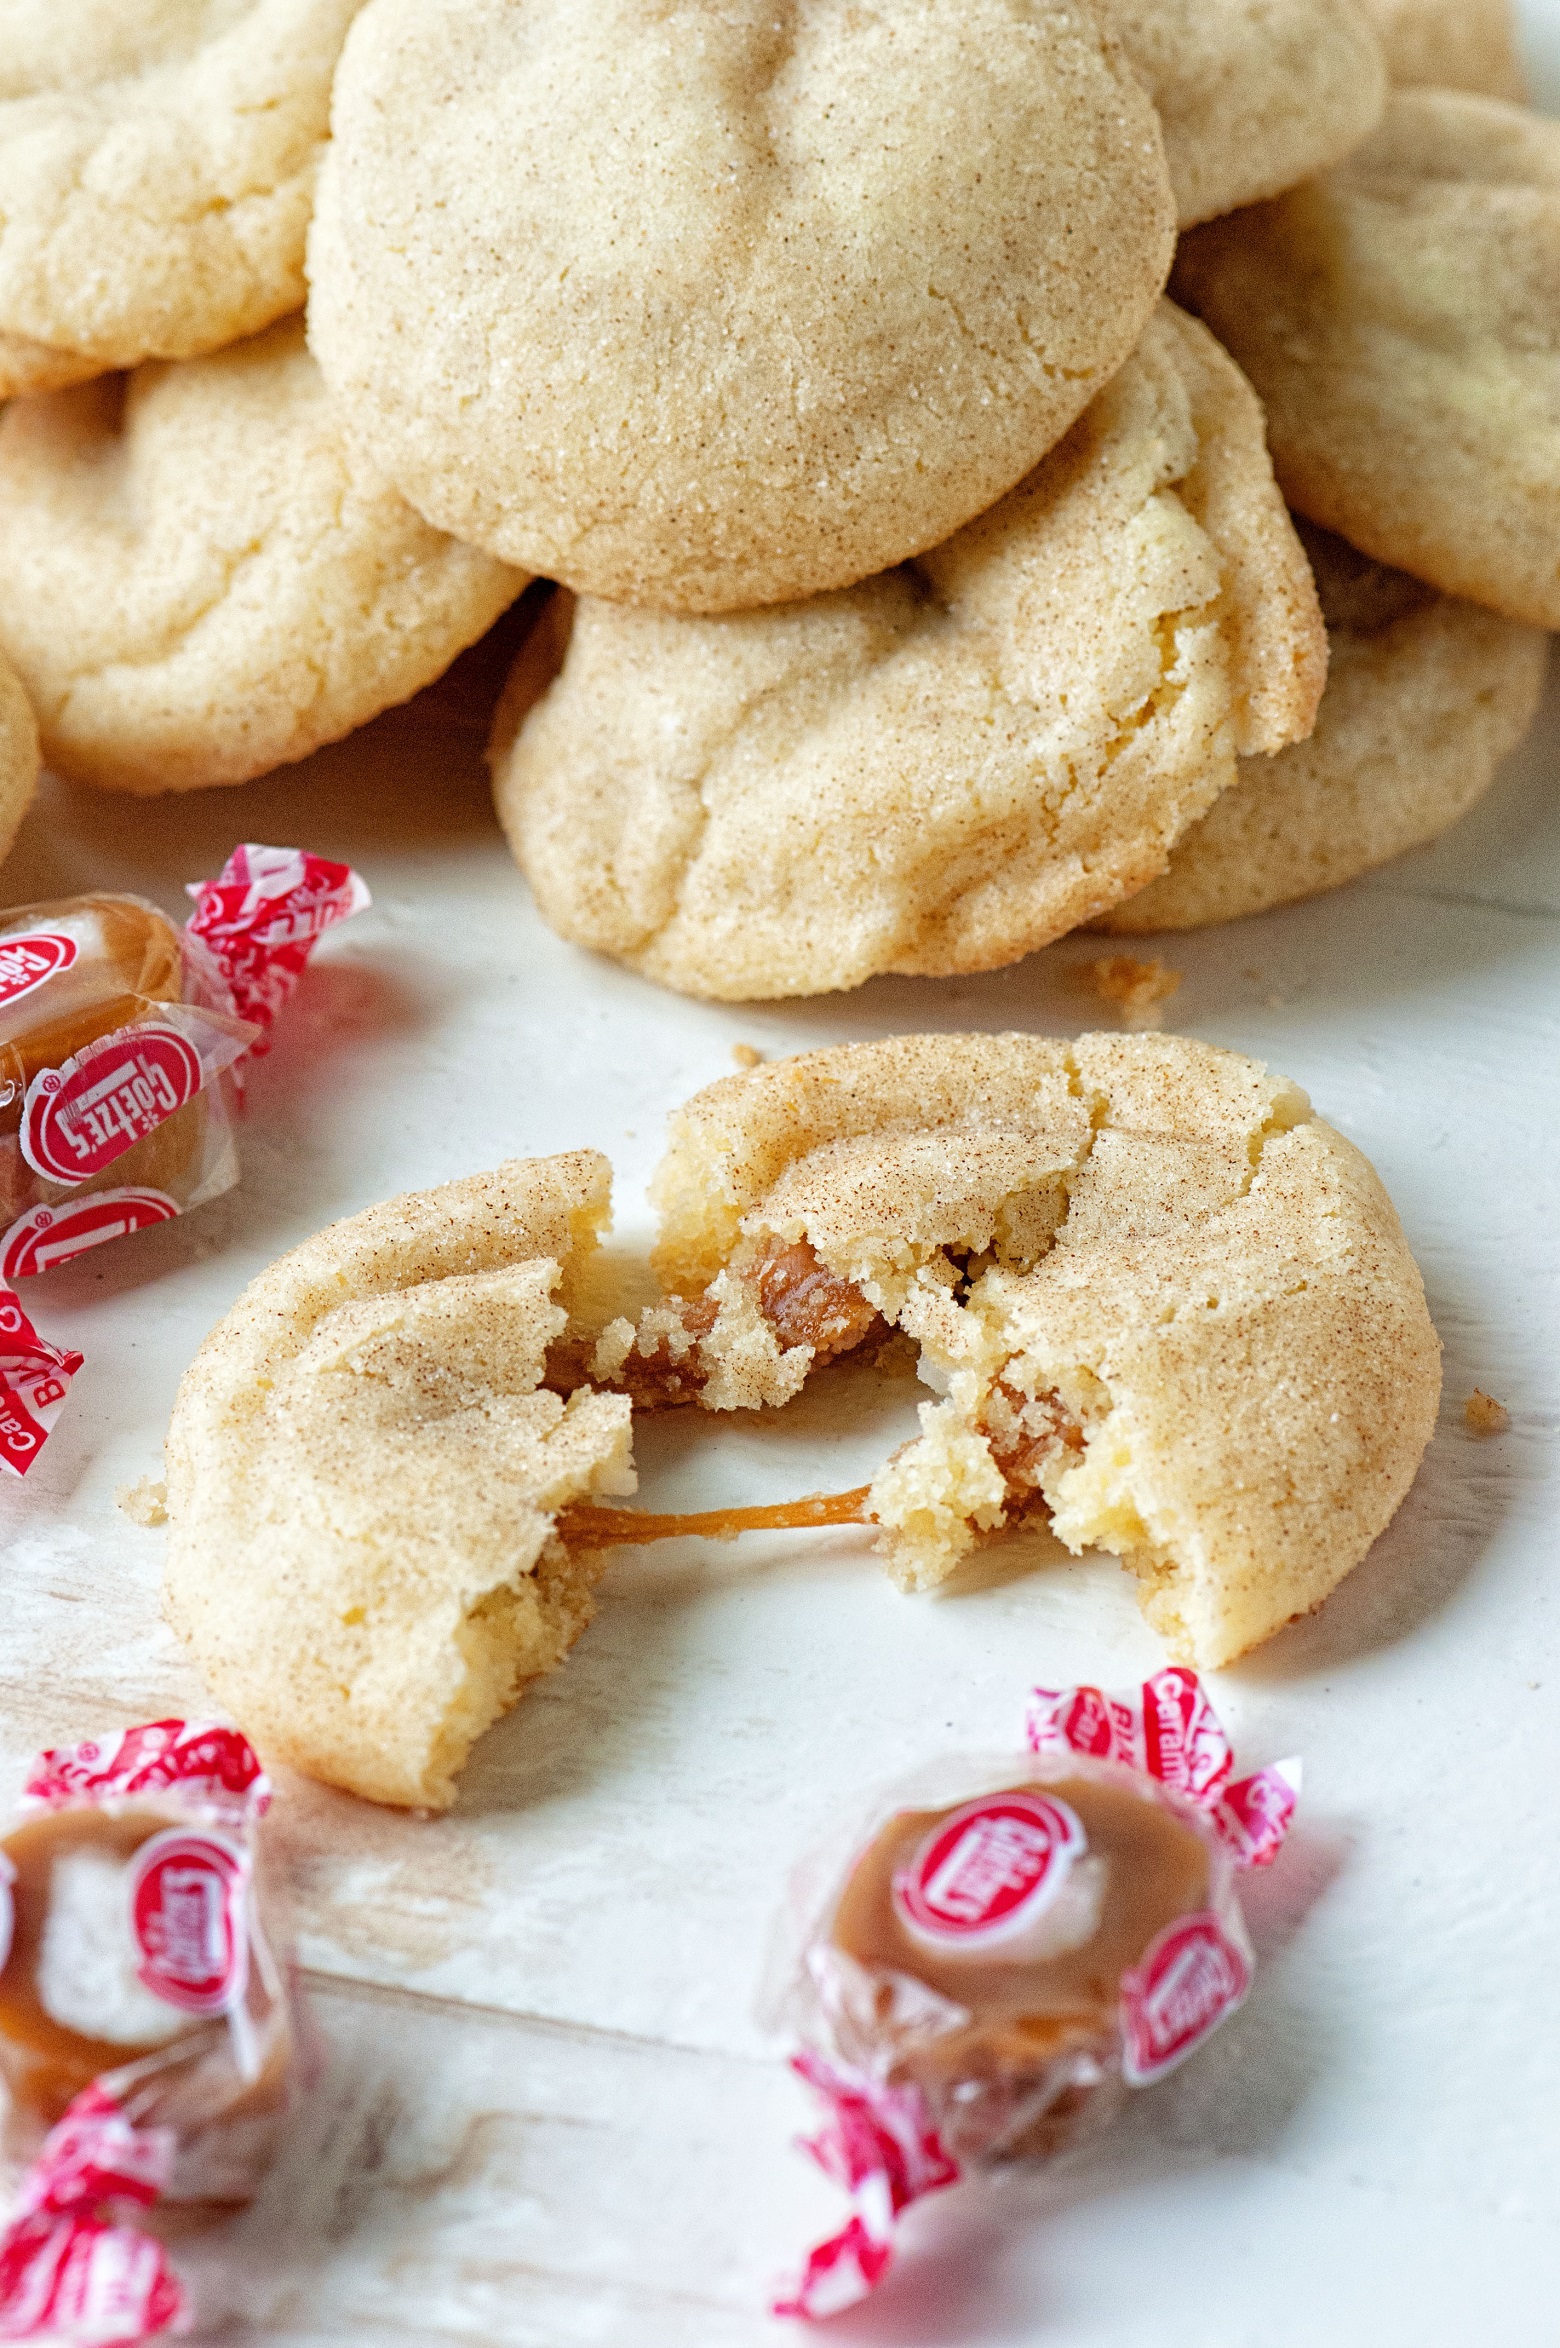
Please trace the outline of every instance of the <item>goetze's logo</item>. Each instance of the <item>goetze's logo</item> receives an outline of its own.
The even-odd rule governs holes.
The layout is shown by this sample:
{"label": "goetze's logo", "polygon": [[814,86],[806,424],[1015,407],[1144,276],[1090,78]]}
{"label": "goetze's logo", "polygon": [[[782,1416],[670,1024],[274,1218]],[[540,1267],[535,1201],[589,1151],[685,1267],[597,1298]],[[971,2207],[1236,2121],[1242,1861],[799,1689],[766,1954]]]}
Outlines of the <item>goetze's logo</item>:
{"label": "goetze's logo", "polygon": [[63,933],[39,932],[0,939],[0,1007],[4,1007],[32,991],[50,977],[70,967],[78,957],[78,942]]}
{"label": "goetze's logo", "polygon": [[1174,2067],[1244,2000],[1251,1979],[1246,1958],[1211,1913],[1201,1913],[1173,1923],[1152,1942],[1139,1966],[1123,1976],[1121,1998],[1125,2077],[1133,2085],[1146,2085]]}
{"label": "goetze's logo", "polygon": [[0,1243],[0,1279],[7,1282],[47,1271],[102,1243],[178,1216],[179,1203],[167,1194],[153,1189],[124,1188],[95,1192],[82,1201],[60,1207],[38,1206],[11,1226]]}
{"label": "goetze's logo", "polygon": [[75,1184],[102,1170],[164,1122],[202,1089],[203,1073],[195,1048],[173,1028],[153,1025],[120,1030],[95,1042],[57,1069],[45,1070],[33,1079],[26,1094],[19,1140],[23,1155],[36,1172],[57,1183]]}
{"label": "goetze's logo", "polygon": [[1086,1837],[1078,1816],[1062,1801],[1025,1793],[1002,1793],[975,1801],[950,1814],[920,1847],[909,1866],[895,1874],[891,1895],[901,1920],[919,1938],[968,1946],[1003,1938],[1027,1926],[1056,1897],[1074,1858],[1086,1848]]}
{"label": "goetze's logo", "polygon": [[243,1907],[245,1865],[237,1852],[218,1837],[175,1829],[152,1837],[140,1850],[132,1872],[129,1895],[133,1938],[140,1953],[136,1974],[161,1999],[193,2014],[210,2015],[228,2009],[243,1994],[247,1953]]}

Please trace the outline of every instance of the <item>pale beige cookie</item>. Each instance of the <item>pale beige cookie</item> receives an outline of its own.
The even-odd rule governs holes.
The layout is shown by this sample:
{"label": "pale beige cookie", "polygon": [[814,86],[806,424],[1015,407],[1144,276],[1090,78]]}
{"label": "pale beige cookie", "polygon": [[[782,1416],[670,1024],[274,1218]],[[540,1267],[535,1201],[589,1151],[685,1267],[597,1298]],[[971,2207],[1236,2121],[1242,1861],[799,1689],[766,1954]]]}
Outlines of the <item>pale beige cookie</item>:
{"label": "pale beige cookie", "polygon": [[357,0],[35,0],[0,0],[0,395],[54,389],[150,358],[188,358],[255,332],[302,303],[304,246],[337,57]]}
{"label": "pale beige cookie", "polygon": [[1371,562],[1331,535],[1307,525],[1302,534],[1312,559],[1329,636],[1329,677],[1313,735],[1270,760],[1242,760],[1238,782],[1180,839],[1166,874],[1098,920],[1097,927],[1120,935],[1187,928],[1241,917],[1335,887],[1441,834],[1481,797],[1532,722],[1542,690],[1547,649],[1544,633],[1433,590]]}
{"label": "pale beige cookie", "polygon": [[1159,112],[1180,223],[1184,227],[1278,193],[1340,160],[1374,128],[1382,113],[1387,85],[1380,44],[1359,0],[1114,0],[1119,35]]}
{"label": "pale beige cookie", "polygon": [[297,318],[207,359],[167,364],[13,404],[0,416],[0,647],[17,667],[36,707],[47,763],[62,776],[143,794],[246,780],[337,738],[432,681],[521,592],[525,576],[435,531],[342,440]]}
{"label": "pale beige cookie", "polygon": [[1560,626],[1560,125],[1498,101],[1437,90],[1395,93],[1381,129],[1340,168],[1275,201],[1195,231],[1182,241],[1175,284],[1247,370],[1265,404],[1276,473],[1293,506],[1374,556],[1443,589],[1544,628]]}
{"label": "pale beige cookie", "polygon": [[679,612],[744,609],[853,583],[947,537],[1031,470],[1130,351],[1165,281],[1176,219],[1155,114],[1092,0],[921,0],[871,9],[852,1],[558,0],[371,0],[349,36],[336,84],[332,140],[310,244],[311,342],[360,439],[430,520],[514,563],[594,594]]}
{"label": "pale beige cookie", "polygon": [[1361,0],[1379,32],[1392,82],[1401,86],[1436,86],[1522,102],[1528,97],[1512,0]]}
{"label": "pale beige cookie", "polygon": [[567,1552],[552,1527],[567,1503],[634,1489],[627,1399],[581,1391],[565,1400],[543,1383],[548,1346],[565,1330],[574,1280],[609,1216],[609,1168],[595,1152],[527,1161],[384,1203],[330,1227],[262,1273],[205,1342],[181,1385],[168,1436],[166,1609],[213,1694],[270,1757],[380,1802],[443,1809],[474,1739],[517,1700],[529,1679],[556,1667],[590,1619],[601,1556]]}
{"label": "pale beige cookie", "polygon": [[682,992],[731,999],[809,994],[858,985],[877,972],[956,973],[1008,963],[1117,901],[1163,869],[1173,843],[1235,777],[1237,751],[1269,752],[1309,731],[1324,675],[1325,642],[1307,565],[1272,481],[1258,405],[1238,372],[1201,327],[1164,304],[1129,362],[1052,455],[1007,499],[928,556],[854,589],[775,611],[712,619],[662,617],[582,599],[561,675],[508,742],[537,681],[534,658],[505,702],[494,747],[495,801],[514,850],[552,927]]}
{"label": "pale beige cookie", "polygon": [[24,688],[8,662],[0,654],[0,860],[8,853],[36,790],[40,767],[40,751],[36,721]]}
{"label": "pale beige cookie", "polygon": [[657,1264],[667,1288],[692,1301],[606,1333],[598,1367],[642,1394],[720,1407],[787,1399],[817,1362],[853,1348],[886,1320],[920,1345],[923,1378],[946,1398],[922,1407],[922,1435],[881,1470],[869,1496],[891,1575],[905,1589],[942,1582],[981,1533],[1045,1512],[1068,1548],[1113,1550],[1141,1579],[1144,1613],[1180,1657],[1207,1669],[1227,1663],[1321,1601],[1364,1555],[1408,1491],[1436,1418],[1440,1353],[1418,1273],[1383,1187],[1360,1152],[1315,1116],[1300,1089],[1240,1056],[1174,1036],[1086,1036],[1074,1045],[1026,1036],[910,1036],[806,1054],[717,1082],[678,1112],[653,1192],[663,1220]]}

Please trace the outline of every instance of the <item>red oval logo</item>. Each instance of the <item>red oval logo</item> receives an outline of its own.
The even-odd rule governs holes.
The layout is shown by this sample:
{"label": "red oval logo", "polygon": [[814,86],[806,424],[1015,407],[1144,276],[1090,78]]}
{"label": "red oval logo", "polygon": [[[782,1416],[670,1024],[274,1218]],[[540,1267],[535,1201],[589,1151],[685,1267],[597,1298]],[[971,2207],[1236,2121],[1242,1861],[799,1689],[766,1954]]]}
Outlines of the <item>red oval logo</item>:
{"label": "red oval logo", "polygon": [[967,1946],[1002,1938],[1028,1925],[1057,1895],[1075,1857],[1087,1847],[1082,1823],[1066,1803],[1041,1795],[1009,1791],[989,1796],[956,1809],[926,1838],[907,1867],[895,1873],[891,1895],[901,1920],[919,1938]]}
{"label": "red oval logo", "polygon": [[58,1068],[41,1071],[27,1088],[19,1138],[22,1155],[37,1173],[54,1182],[73,1186],[105,1168],[170,1117],[202,1089],[203,1071],[196,1049],[171,1026],[147,1025],[121,1029],[93,1042]]}
{"label": "red oval logo", "polygon": [[122,1188],[93,1193],[78,1203],[61,1206],[39,1205],[12,1225],[0,1243],[0,1280],[10,1282],[55,1268],[94,1247],[177,1216],[182,1211],[171,1195],[152,1189]]}
{"label": "red oval logo", "polygon": [[0,1009],[23,997],[57,973],[69,968],[78,958],[79,948],[75,939],[63,933],[41,931],[0,938]]}
{"label": "red oval logo", "polygon": [[192,2014],[211,2015],[228,2009],[242,1996],[247,1970],[247,1939],[244,1914],[245,1864],[235,1848],[214,1835],[174,1829],[153,1836],[139,1849],[132,1871],[129,1893],[132,1931],[139,1953],[137,1977],[161,1999]]}
{"label": "red oval logo", "polygon": [[1123,2070],[1130,2085],[1147,2085],[1173,2068],[1243,2001],[1251,1981],[1247,1958],[1210,1911],[1177,1920],[1154,1939],[1138,1966],[1123,1976],[1120,2009],[1124,2043]]}

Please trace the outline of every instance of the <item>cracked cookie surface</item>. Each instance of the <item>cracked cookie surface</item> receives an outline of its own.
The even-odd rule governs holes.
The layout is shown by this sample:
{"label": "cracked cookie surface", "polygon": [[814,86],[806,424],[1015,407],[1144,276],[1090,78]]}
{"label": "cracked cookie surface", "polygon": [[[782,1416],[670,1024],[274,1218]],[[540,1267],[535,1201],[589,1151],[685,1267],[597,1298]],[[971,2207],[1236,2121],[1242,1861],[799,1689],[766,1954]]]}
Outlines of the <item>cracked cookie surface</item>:
{"label": "cracked cookie surface", "polygon": [[297,318],[207,359],[168,363],[12,404],[0,417],[0,646],[19,671],[36,708],[47,764],[69,778],[141,794],[246,780],[334,740],[432,680],[521,592],[525,576],[436,532],[341,439]]}
{"label": "cracked cookie surface", "polygon": [[[851,590],[769,612],[691,620],[580,600],[559,677],[525,715],[541,680],[533,647],[494,729],[494,799],[517,857],[551,926],[679,991],[734,1000],[854,987],[878,972],[949,974],[1011,962],[1108,907],[1162,871],[1175,841],[1235,778],[1237,753],[1267,753],[1310,731],[1325,669],[1325,640],[1309,569],[1274,484],[1251,388],[1204,329],[1163,303],[1133,357],[1046,460],[1009,497],[929,555]],[[568,621],[551,624],[556,658]]]}
{"label": "cracked cookie surface", "polygon": [[310,337],[353,429],[429,519],[517,564],[589,592],[671,611],[737,610],[850,584],[945,538],[1029,472],[1129,352],[1165,281],[1176,217],[1156,117],[1095,0],[924,0],[886,10],[843,0],[601,1],[547,0],[370,0],[345,44],[310,250]]}
{"label": "cracked cookie surface", "polygon": [[1281,198],[1193,231],[1179,247],[1176,294],[1203,317],[1248,373],[1264,403],[1276,474],[1292,506],[1372,556],[1444,590],[1543,628],[1560,623],[1560,125],[1500,101],[1446,91],[1397,91],[1379,130],[1341,166]]}
{"label": "cracked cookie surface", "polygon": [[1379,42],[1358,0],[1115,0],[1119,37],[1159,111],[1179,219],[1182,228],[1271,196],[1340,160],[1376,126],[1386,98],[1386,75]]}
{"label": "cracked cookie surface", "polygon": [[1328,681],[1312,736],[1269,759],[1241,760],[1238,780],[1176,844],[1166,873],[1097,921],[1100,930],[1133,935],[1234,919],[1336,887],[1439,835],[1476,803],[1530,726],[1542,691],[1547,651],[1546,635],[1373,563],[1330,534],[1304,524],[1301,533],[1313,566],[1329,636]]}
{"label": "cracked cookie surface", "polygon": [[[673,1302],[718,1293],[753,1362],[752,1320],[768,1322],[771,1394],[782,1403],[812,1367],[760,1291],[778,1249],[810,1253],[836,1283],[920,1345],[922,1377],[944,1397],[922,1407],[922,1435],[881,1470],[870,1495],[891,1575],[906,1589],[945,1580],[978,1536],[1043,1507],[1067,1547],[1113,1550],[1139,1576],[1144,1613],[1180,1657],[1207,1668],[1225,1664],[1324,1600],[1390,1520],[1411,1483],[1436,1418],[1440,1356],[1419,1276],[1383,1187],[1360,1152],[1315,1116],[1300,1089],[1247,1058],[1173,1036],[1086,1036],[1073,1045],[1023,1035],[915,1036],[800,1055],[715,1084],[679,1112],[652,1192],[663,1220],[656,1266]],[[698,1377],[721,1374],[720,1321],[694,1341]],[[750,1319],[731,1308],[745,1289]]]}
{"label": "cracked cookie surface", "polygon": [[166,1610],[210,1688],[267,1755],[379,1802],[443,1809],[473,1740],[518,1699],[528,1680],[557,1666],[590,1619],[602,1556],[555,1539],[556,1515],[572,1503],[634,1490],[627,1398],[578,1390],[566,1400],[545,1385],[546,1351],[567,1326],[570,1287],[610,1213],[607,1161],[590,1151],[527,1161],[384,1203],[330,1227],[262,1273],[205,1342],[181,1385],[168,1435]]}
{"label": "cracked cookie surface", "polygon": [[0,0],[0,397],[57,388],[155,357],[185,359],[256,332],[302,304],[304,246],[318,164],[327,137],[331,76],[356,0],[73,0]]}

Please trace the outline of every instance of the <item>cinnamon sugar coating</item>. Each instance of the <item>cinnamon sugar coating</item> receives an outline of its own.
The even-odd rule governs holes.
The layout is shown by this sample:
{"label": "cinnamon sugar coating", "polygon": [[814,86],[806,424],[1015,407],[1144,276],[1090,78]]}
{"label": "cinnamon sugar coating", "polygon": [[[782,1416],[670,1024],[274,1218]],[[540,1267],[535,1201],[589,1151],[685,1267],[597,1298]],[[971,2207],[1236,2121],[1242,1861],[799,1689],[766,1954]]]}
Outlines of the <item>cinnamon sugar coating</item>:
{"label": "cinnamon sugar coating", "polygon": [[543,1384],[548,1347],[566,1326],[570,1283],[610,1212],[606,1161],[587,1152],[525,1161],[382,1204],[330,1227],[262,1273],[205,1342],[181,1385],[168,1436],[166,1611],[213,1693],[268,1755],[380,1802],[443,1809],[473,1740],[516,1701],[530,1679],[557,1666],[591,1617],[601,1556],[555,1540],[554,1519],[570,1503],[633,1491],[627,1398],[581,1391],[565,1400]]}
{"label": "cinnamon sugar coating", "polygon": [[35,702],[46,760],[61,776],[142,795],[245,781],[334,740],[433,681],[523,589],[524,576],[438,533],[344,443],[297,318],[205,358],[162,365],[13,404],[0,417],[0,642]]}
{"label": "cinnamon sugar coating", "polygon": [[1129,352],[1162,287],[1173,247],[1174,207],[1155,113],[1096,0],[926,0],[884,11],[828,0],[641,3],[637,0],[472,0],[454,13],[435,0],[370,0],[348,38],[334,92],[333,137],[310,241],[311,339],[352,432],[431,521],[513,563],[591,593],[667,611],[735,611],[850,584],[945,538],[1029,472]]}
{"label": "cinnamon sugar coating", "polygon": [[1197,324],[1163,303],[1132,358],[1043,464],[1011,495],[932,553],[844,594],[718,620],[677,618],[580,599],[560,674],[539,700],[534,658],[501,714],[491,750],[497,810],[545,917],[556,930],[682,992],[727,1000],[849,989],[882,971],[939,975],[998,967],[1103,911],[1162,872],[1176,840],[1236,778],[1238,754],[1267,754],[1309,732],[1325,676],[1325,638],[1309,570],[1271,476],[1259,406],[1237,368]]}
{"label": "cinnamon sugar coating", "polygon": [[319,161],[327,140],[332,74],[358,0],[75,0],[6,0],[0,44],[0,398],[57,389],[152,358],[189,358],[252,334],[302,305],[304,248]]}
{"label": "cinnamon sugar coating", "polygon": [[[1273,195],[1340,160],[1376,126],[1386,98],[1386,71],[1377,35],[1360,0],[1114,0],[1119,35],[1160,116],[1180,225],[1185,227]],[[1448,9],[1468,0],[1441,0]]]}
{"label": "cinnamon sugar coating", "polygon": [[1372,563],[1334,536],[1309,524],[1301,530],[1316,577],[1329,639],[1329,677],[1313,734],[1270,759],[1241,759],[1237,781],[1178,842],[1164,875],[1102,917],[1095,927],[1118,934],[1152,933],[1235,919],[1332,889],[1437,836],[1469,810],[1493,784],[1501,761],[1523,739],[1538,709],[1548,655],[1544,633]]}
{"label": "cinnamon sugar coating", "polygon": [[1276,475],[1292,506],[1371,556],[1451,593],[1544,629],[1560,625],[1560,198],[1560,125],[1512,104],[1444,89],[1394,92],[1380,128],[1340,166],[1271,202],[1197,229],[1181,242],[1175,276],[1176,296],[1203,317],[1249,375],[1264,404]]}

